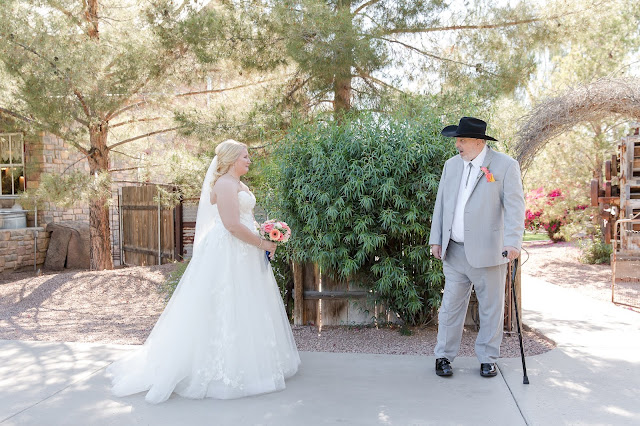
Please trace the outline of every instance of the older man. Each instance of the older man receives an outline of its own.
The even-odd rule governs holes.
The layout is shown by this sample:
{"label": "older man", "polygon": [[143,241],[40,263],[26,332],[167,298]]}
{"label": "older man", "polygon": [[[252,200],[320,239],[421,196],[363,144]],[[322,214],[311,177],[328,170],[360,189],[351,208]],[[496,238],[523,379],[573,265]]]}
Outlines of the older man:
{"label": "older man", "polygon": [[[517,161],[488,147],[486,141],[495,139],[486,134],[486,122],[472,117],[462,117],[458,124],[445,127],[440,134],[449,137],[455,137],[459,154],[449,159],[444,166],[436,199],[429,242],[433,256],[442,260],[445,279],[445,287],[439,314],[438,336],[435,349],[436,363],[436,374],[440,376],[450,376],[454,373],[451,365],[459,350],[472,283],[475,289],[479,305],[480,329],[476,340],[475,351],[480,364],[480,373],[484,378],[497,375],[496,361],[499,357],[503,331],[506,268],[507,262],[519,256],[524,228],[524,200],[520,170]],[[507,252],[506,259],[502,253]]]}

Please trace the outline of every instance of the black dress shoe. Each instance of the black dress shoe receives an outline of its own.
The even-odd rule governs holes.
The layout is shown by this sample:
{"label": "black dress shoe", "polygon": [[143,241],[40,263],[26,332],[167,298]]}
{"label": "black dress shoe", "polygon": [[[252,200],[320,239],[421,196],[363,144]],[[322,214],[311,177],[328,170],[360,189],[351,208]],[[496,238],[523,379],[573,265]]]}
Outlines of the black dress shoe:
{"label": "black dress shoe", "polygon": [[497,375],[497,367],[495,363],[482,363],[481,365],[480,372],[481,376],[486,377],[493,377]]}
{"label": "black dress shoe", "polygon": [[438,376],[451,376],[453,375],[453,371],[450,362],[447,358],[437,358],[436,361],[435,371]]}

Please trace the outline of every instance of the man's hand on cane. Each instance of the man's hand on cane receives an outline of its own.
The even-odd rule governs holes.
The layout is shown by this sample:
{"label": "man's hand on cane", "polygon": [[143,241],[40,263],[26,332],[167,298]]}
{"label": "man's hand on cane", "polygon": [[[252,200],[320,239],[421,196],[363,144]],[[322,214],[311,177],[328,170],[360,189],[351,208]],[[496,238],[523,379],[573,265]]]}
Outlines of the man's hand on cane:
{"label": "man's hand on cane", "polygon": [[518,258],[519,257],[520,251],[514,247],[510,246],[504,246],[503,249],[503,253],[502,251],[503,257],[504,257],[508,258],[510,262],[511,261]]}

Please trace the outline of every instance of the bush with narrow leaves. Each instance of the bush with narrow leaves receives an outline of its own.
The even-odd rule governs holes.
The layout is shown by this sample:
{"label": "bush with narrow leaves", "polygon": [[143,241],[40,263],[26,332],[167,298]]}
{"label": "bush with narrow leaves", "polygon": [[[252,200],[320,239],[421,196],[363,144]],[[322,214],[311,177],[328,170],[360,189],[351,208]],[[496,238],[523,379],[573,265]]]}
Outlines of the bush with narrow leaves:
{"label": "bush with narrow leaves", "polygon": [[456,152],[452,140],[440,137],[443,116],[426,109],[392,116],[367,114],[345,118],[340,124],[334,121],[296,125],[272,154],[274,170],[270,173],[275,182],[270,195],[269,208],[273,216],[286,221],[294,231],[287,248],[295,261],[310,261],[318,263],[324,272],[371,290],[375,298],[400,315],[406,324],[422,324],[432,319],[440,303],[443,278],[441,263],[430,255],[428,242],[433,208],[443,163]]}

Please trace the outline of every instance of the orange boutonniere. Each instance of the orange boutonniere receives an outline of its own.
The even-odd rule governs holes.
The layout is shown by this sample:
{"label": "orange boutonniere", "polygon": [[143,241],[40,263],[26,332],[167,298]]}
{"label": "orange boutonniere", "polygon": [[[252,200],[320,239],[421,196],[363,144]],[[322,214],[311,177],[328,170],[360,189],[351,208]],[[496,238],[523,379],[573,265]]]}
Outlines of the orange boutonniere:
{"label": "orange boutonniere", "polygon": [[481,167],[481,169],[484,174],[487,181],[488,182],[495,182],[495,179],[493,175],[488,169],[487,167]]}

